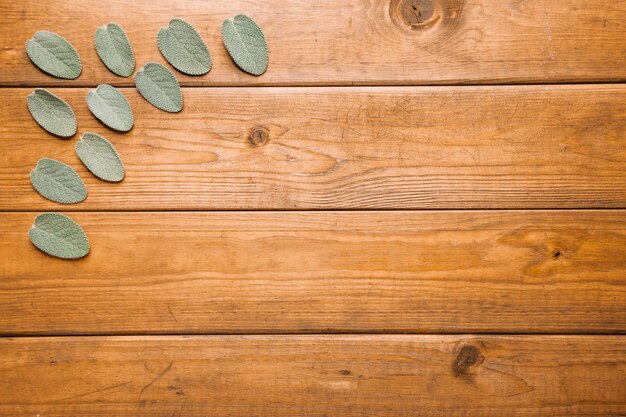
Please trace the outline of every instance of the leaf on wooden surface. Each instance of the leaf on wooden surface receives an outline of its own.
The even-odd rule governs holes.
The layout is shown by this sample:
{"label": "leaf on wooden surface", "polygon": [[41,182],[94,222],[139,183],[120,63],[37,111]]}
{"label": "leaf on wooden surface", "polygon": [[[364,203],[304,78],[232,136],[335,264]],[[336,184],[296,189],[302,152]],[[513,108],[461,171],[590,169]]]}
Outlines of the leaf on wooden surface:
{"label": "leaf on wooden surface", "polygon": [[27,105],[30,112],[37,123],[48,132],[58,136],[66,138],[74,135],[77,130],[77,122],[75,114],[69,104],[54,94],[44,89],[38,88],[33,91],[27,98]]}
{"label": "leaf on wooden surface", "polygon": [[115,23],[112,22],[97,29],[95,35],[95,47],[98,55],[108,69],[117,75],[124,77],[130,77],[135,69],[135,57],[129,40],[123,29]]}
{"label": "leaf on wooden surface", "polygon": [[159,49],[168,62],[180,72],[190,75],[203,75],[210,71],[212,64],[210,53],[203,40],[193,26],[181,19],[171,19],[168,27],[159,29],[157,40]]}
{"label": "leaf on wooden surface", "polygon": [[105,181],[114,182],[120,182],[124,177],[124,168],[121,160],[115,148],[110,141],[99,135],[91,132],[85,132],[75,146],[75,150],[83,164],[97,177]]}
{"label": "leaf on wooden surface", "polygon": [[221,30],[223,41],[231,57],[238,66],[244,71],[254,75],[260,75],[264,73],[268,66],[268,50],[264,34],[257,24],[249,17],[240,14],[231,19],[228,19],[223,22]]}
{"label": "leaf on wooden surface", "polygon": [[75,79],[81,74],[82,68],[82,64],[79,56],[76,50],[66,39],[55,33],[47,31],[37,31],[33,38],[26,41],[26,52],[31,61],[39,68],[43,71],[55,77],[67,79]]}
{"label": "leaf on wooden surface", "polygon": [[90,110],[94,116],[107,126],[116,130],[125,132],[130,130],[133,126],[134,118],[130,105],[124,95],[118,89],[106,84],[101,84],[94,90],[89,91],[87,98],[87,103]]}
{"label": "leaf on wooden surface", "polygon": [[88,239],[82,228],[77,223],[67,216],[59,213],[47,212],[38,215],[35,220],[29,231],[29,237],[31,241],[37,248],[46,253],[53,256],[65,259],[75,259],[83,257],[89,253],[90,247]]}
{"label": "leaf on wooden surface", "polygon": [[144,67],[139,69],[135,76],[135,83],[137,88],[140,93],[149,103],[162,110],[169,112],[178,112],[182,110],[183,100],[181,89],[179,84],[173,73],[161,64],[154,62],[148,62]]}
{"label": "leaf on wooden surface", "polygon": [[47,158],[43,158],[38,161],[35,169],[31,171],[30,175],[31,183],[40,195],[48,199],[59,203],[70,204],[81,202],[87,197],[87,191],[83,182],[73,168],[61,162]]}

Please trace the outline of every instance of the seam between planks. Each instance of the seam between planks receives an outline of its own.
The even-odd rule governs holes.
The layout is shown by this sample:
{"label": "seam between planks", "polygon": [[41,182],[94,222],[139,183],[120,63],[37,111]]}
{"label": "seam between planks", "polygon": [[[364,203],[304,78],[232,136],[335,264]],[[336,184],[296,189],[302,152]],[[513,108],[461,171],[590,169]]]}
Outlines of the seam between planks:
{"label": "seam between planks", "polygon": [[537,337],[541,336],[550,337],[584,336],[595,337],[617,337],[626,336],[626,329],[622,332],[542,332],[436,332],[393,332],[385,331],[377,332],[373,331],[335,332],[270,332],[266,333],[260,332],[238,332],[226,333],[222,332],[182,333],[164,333],[114,332],[74,333],[69,332],[63,333],[0,333],[0,339],[17,338],[70,338],[74,337],[87,338],[112,337],[177,337],[213,337],[225,336],[229,337],[246,336],[271,337],[276,336],[284,337],[295,336],[331,336],[335,337],[350,336],[437,336],[494,336]]}
{"label": "seam between planks", "polygon": [[413,208],[409,209],[405,208],[295,208],[277,209],[273,208],[229,209],[200,209],[194,210],[186,208],[176,209],[75,209],[68,207],[61,207],[37,210],[27,209],[0,209],[0,213],[39,213],[49,211],[54,211],[72,213],[173,213],[222,213],[227,213],[240,212],[244,213],[259,212],[267,213],[272,212],[408,212],[406,213],[415,212],[425,213],[432,212],[487,212],[491,211],[498,212],[526,212],[531,211],[535,212],[548,211],[556,212],[581,211],[601,211],[606,212],[626,210],[626,207],[591,207],[556,207],[506,208],[502,207],[490,208],[466,208],[462,209],[456,208]]}
{"label": "seam between planks", "polygon": [[[354,83],[350,84],[342,83],[310,83],[306,84],[292,83],[260,84],[216,84],[198,85],[181,83],[181,88],[255,88],[259,89],[270,88],[310,88],[341,87],[348,88],[371,87],[428,87],[439,88],[462,87],[512,87],[535,86],[572,86],[587,85],[591,86],[596,85],[617,85],[626,83],[626,79],[608,81],[569,81],[545,83],[540,81],[536,82],[531,82],[485,83],[435,83],[431,84],[415,83]],[[50,84],[40,83],[38,84],[0,84],[0,89],[25,88],[95,88],[100,84],[88,83],[64,84]],[[110,84],[117,88],[135,88],[135,86],[130,84]]]}

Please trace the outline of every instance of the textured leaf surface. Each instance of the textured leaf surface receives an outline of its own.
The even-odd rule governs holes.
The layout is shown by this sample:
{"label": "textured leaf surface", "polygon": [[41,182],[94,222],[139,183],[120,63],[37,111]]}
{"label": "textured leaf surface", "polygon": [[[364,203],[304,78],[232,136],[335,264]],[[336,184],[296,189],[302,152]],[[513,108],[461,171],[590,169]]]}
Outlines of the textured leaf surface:
{"label": "textured leaf surface", "polygon": [[131,76],[135,68],[135,60],[133,51],[129,40],[123,29],[115,23],[110,23],[97,29],[95,35],[95,46],[98,55],[108,69],[117,75],[124,77]]}
{"label": "textured leaf surface", "polygon": [[77,132],[77,121],[74,113],[69,104],[57,96],[47,90],[37,88],[27,98],[27,103],[30,113],[38,124],[47,131],[55,135],[63,137],[71,137]]}
{"label": "textured leaf surface", "polygon": [[183,100],[181,89],[179,84],[173,73],[161,64],[154,62],[149,62],[135,74],[135,83],[138,90],[143,97],[154,106],[162,110],[170,112],[178,112],[182,110]]}
{"label": "textured leaf surface", "polygon": [[90,248],[88,239],[82,228],[74,221],[69,217],[59,213],[46,212],[37,216],[34,223],[29,231],[29,237],[31,241],[37,248],[46,253],[53,256],[65,259],[74,259],[86,256],[89,252]]}
{"label": "textured leaf surface", "polygon": [[76,50],[66,39],[55,33],[47,31],[37,31],[32,39],[26,41],[26,48],[27,54],[32,62],[43,71],[58,78],[71,79],[75,79],[81,74],[82,66],[79,56]]}
{"label": "textured leaf surface", "polygon": [[210,53],[204,42],[194,27],[185,21],[180,19],[171,19],[168,27],[159,29],[157,38],[158,46],[161,52],[168,62],[180,72],[190,75],[202,75],[208,73],[212,65]]}
{"label": "textured leaf surface", "polygon": [[30,176],[31,182],[34,187],[43,197],[56,202],[66,204],[71,204],[83,201],[87,196],[87,191],[83,182],[73,168],[61,162],[47,158],[43,158],[38,161],[35,169],[31,171]]}
{"label": "textured leaf surface", "polygon": [[124,168],[121,160],[114,146],[106,138],[94,133],[86,132],[76,144],[75,149],[80,159],[87,168],[97,177],[103,180],[113,182],[118,182],[122,180],[124,176]]}
{"label": "textured leaf surface", "polygon": [[260,75],[264,73],[268,66],[268,50],[264,34],[257,24],[250,18],[244,15],[237,15],[232,19],[228,19],[223,22],[221,30],[223,41],[231,57],[238,66],[243,70],[254,75]]}
{"label": "textured leaf surface", "polygon": [[89,92],[87,98],[88,107],[95,117],[109,127],[116,130],[125,132],[130,130],[133,126],[134,118],[130,105],[124,95],[118,89],[106,84],[101,84],[96,89]]}

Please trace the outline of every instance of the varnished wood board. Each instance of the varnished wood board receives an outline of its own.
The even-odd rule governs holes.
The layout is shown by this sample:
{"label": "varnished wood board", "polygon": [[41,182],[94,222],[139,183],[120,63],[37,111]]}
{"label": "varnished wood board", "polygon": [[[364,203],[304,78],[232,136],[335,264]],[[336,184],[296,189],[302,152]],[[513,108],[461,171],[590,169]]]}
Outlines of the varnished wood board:
{"label": "varnished wood board", "polygon": [[88,257],[74,262],[55,259],[36,250],[26,235],[36,213],[3,213],[0,231],[0,334],[136,334],[354,332],[559,332],[626,333],[626,211],[619,211],[305,212],[229,212],[67,213],[82,225],[93,247]]}
{"label": "varnished wood board", "polygon": [[[41,129],[27,112],[26,97],[32,89],[0,89],[0,210],[66,209],[79,210],[313,209],[534,208],[626,208],[626,85],[610,85],[469,87],[195,88],[184,89],[185,109],[179,114],[167,114],[146,103],[134,89],[123,89],[135,113],[135,127],[127,134],[114,133],[99,123],[89,112],[84,100],[89,89],[52,89],[71,104],[78,116],[79,133],[72,140],[57,139]],[[28,174],[42,156],[58,159],[76,168],[85,181],[90,196],[79,205],[65,206],[45,200],[32,189]],[[91,175],[81,164],[74,150],[75,139],[87,130],[103,134],[116,145],[126,166],[126,177],[121,184],[104,183]]]}
{"label": "varnished wood board", "polygon": [[35,416],[193,416],[246,417],[253,416],[369,416],[390,417],[414,415],[427,416],[618,416],[626,409],[626,351],[624,337],[615,336],[270,336],[39,338],[0,339],[0,416]]}
{"label": "varnished wood board", "polygon": [[[0,4],[0,85],[96,85],[100,83],[132,86],[132,78],[121,78],[108,71],[96,55],[93,38],[97,28],[111,21],[117,22],[127,31],[136,55],[138,67],[149,61],[165,62],[157,48],[156,33],[174,17],[186,19],[196,27],[212,52],[214,66],[210,73],[203,77],[178,76],[184,85],[311,85],[485,83],[626,81],[626,2],[622,0],[442,0],[306,1],[298,0],[232,1],[105,0],[96,2],[88,0],[49,0],[44,3],[31,1],[5,1]],[[248,75],[237,69],[227,54],[220,35],[221,21],[238,13],[245,13],[257,21],[265,32],[270,50],[269,70],[260,77]],[[76,81],[59,80],[42,73],[29,62],[23,44],[38,30],[51,30],[59,33],[75,45],[83,61],[83,73]]]}

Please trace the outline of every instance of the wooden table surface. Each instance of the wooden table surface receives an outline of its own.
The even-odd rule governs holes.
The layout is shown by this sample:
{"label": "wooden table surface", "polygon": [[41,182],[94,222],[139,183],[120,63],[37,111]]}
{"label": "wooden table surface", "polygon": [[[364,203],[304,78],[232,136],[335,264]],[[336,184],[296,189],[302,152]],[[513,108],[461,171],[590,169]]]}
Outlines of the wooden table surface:
{"label": "wooden table surface", "polygon": [[[615,416],[626,414],[626,30],[626,0],[230,0],[86,0],[0,1],[0,12],[0,416],[279,416]],[[139,67],[149,60],[165,63],[156,46],[156,32],[173,17],[181,17],[196,26],[213,55],[213,70],[203,77],[189,77],[174,71],[183,88],[184,108],[178,115],[161,112],[140,98],[131,79],[118,77],[107,70],[96,54],[92,38],[97,27],[113,20],[127,30]],[[27,231],[41,211],[62,211],[85,229],[93,248],[86,258],[69,262],[44,255],[29,242]],[[243,11],[264,29],[270,50],[269,71],[257,78],[237,70],[219,37],[221,21]],[[38,30],[56,31],[75,45],[83,62],[83,74],[72,82],[48,76],[29,63],[23,43]],[[84,180],[90,196],[81,204],[66,206],[43,199],[30,185],[29,172],[42,156],[70,163]],[[100,182],[83,167],[74,151],[75,139],[87,130],[103,134],[115,144],[126,166],[126,177],[120,185]],[[66,100],[77,114],[79,133],[67,142],[45,133],[28,114],[25,97],[36,87],[45,87]],[[127,134],[105,128],[87,111],[86,92],[103,82],[120,87],[135,112],[135,127]]]}

